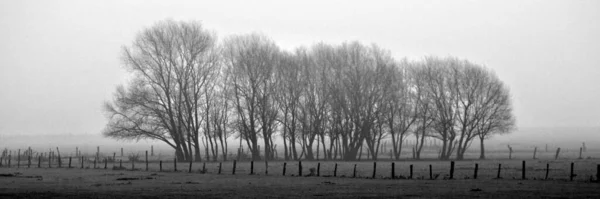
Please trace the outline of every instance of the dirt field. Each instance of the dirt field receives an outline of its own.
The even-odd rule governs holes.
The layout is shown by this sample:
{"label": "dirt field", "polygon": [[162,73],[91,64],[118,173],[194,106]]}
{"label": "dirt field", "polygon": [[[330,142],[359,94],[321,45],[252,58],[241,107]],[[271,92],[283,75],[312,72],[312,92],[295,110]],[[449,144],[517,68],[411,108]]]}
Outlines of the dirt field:
{"label": "dirt field", "polygon": [[[339,177],[343,175],[348,176],[348,166],[352,163],[343,163],[340,167],[338,177],[299,177],[283,176],[279,173],[266,175],[262,172],[256,171],[257,175],[247,175],[245,163],[241,163],[236,175],[231,175],[231,168],[223,169],[223,174],[219,175],[214,173],[204,174],[198,173],[142,171],[67,168],[0,168],[0,198],[80,198],[84,197],[103,198],[168,198],[195,197],[211,198],[254,197],[328,198],[389,197],[424,198],[463,198],[467,197],[500,198],[530,197],[537,198],[600,198],[600,183],[591,183],[582,177],[572,182],[565,179],[543,180],[515,180],[511,178],[493,179],[483,174],[478,180],[460,178],[461,165],[470,162],[457,162],[457,180],[405,180],[382,179],[391,171],[383,171],[377,179],[362,178]],[[371,165],[367,172],[372,172],[372,163],[362,162],[360,164]],[[293,164],[288,163],[290,173],[298,171],[292,169]],[[328,171],[320,175],[330,175],[329,168],[321,168]],[[397,175],[403,175],[397,166]],[[262,166],[255,165],[256,168],[264,168],[264,162]],[[387,163],[379,163],[388,168]],[[321,163],[327,166],[332,163]],[[305,163],[307,167],[313,163]],[[270,165],[280,165],[275,162]],[[437,165],[447,164],[443,162]]]}

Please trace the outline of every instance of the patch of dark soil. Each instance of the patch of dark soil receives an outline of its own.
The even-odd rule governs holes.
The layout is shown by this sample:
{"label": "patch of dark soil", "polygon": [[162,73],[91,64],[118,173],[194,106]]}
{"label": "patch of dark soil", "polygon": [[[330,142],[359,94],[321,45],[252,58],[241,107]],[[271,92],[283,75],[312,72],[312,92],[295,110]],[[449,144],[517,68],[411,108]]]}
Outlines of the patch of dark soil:
{"label": "patch of dark soil", "polygon": [[189,181],[185,182],[181,183],[183,182],[173,182],[170,184],[201,184],[198,182]]}
{"label": "patch of dark soil", "polygon": [[138,180],[152,179],[156,179],[152,177],[125,177],[123,178],[118,178],[115,180],[120,181]]}

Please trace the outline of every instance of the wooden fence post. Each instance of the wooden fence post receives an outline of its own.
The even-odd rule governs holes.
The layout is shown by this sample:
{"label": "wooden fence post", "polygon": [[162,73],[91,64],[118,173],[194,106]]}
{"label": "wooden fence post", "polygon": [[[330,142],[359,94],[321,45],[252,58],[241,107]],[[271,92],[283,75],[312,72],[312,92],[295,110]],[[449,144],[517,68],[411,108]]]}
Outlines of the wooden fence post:
{"label": "wooden fence post", "polygon": [[202,172],[207,173],[206,168],[206,162],[203,162]]}
{"label": "wooden fence post", "polygon": [[555,160],[557,160],[560,152],[560,147],[558,148],[557,149],[555,156]]}
{"label": "wooden fence post", "polygon": [[160,160],[159,163],[159,172],[162,172],[162,160]]}
{"label": "wooden fence post", "polygon": [[302,176],[302,163],[303,162],[299,161],[299,171],[297,172],[299,172],[298,176]]}
{"label": "wooden fence post", "polygon": [[391,179],[395,179],[395,162],[392,162],[391,167]]}
{"label": "wooden fence post", "polygon": [[81,169],[85,168],[84,167],[84,158],[85,157],[81,156]]}
{"label": "wooden fence post", "polygon": [[17,166],[17,168],[20,168],[20,148],[18,151]]}
{"label": "wooden fence post", "polygon": [[373,171],[372,178],[375,179],[376,177],[376,162],[374,162],[373,165]]}
{"label": "wooden fence post", "polygon": [[412,163],[409,167],[410,172],[409,170],[410,173],[409,174],[409,179],[413,179],[413,167]]}
{"label": "wooden fence post", "polygon": [[534,150],[533,155],[533,159],[536,159],[537,147],[535,147]]}
{"label": "wooden fence post", "polygon": [[232,175],[235,175],[236,167],[236,160],[234,160],[233,163]]}
{"label": "wooden fence post", "polygon": [[454,175],[454,170],[455,162],[453,161],[451,161],[450,174],[450,175],[449,179],[453,179]]}
{"label": "wooden fence post", "polygon": [[575,178],[574,169],[574,162],[571,162],[570,169],[570,181],[573,181],[574,176]]}
{"label": "wooden fence post", "polygon": [[188,173],[192,173],[192,162],[194,161],[190,160],[189,162],[189,166]]}
{"label": "wooden fence post", "polygon": [[546,167],[545,180],[549,179],[548,178],[549,172],[549,163],[547,163]]}
{"label": "wooden fence post", "polygon": [[38,156],[38,168],[41,168],[41,156]]}
{"label": "wooden fence post", "polygon": [[107,161],[108,163],[107,158],[105,158],[104,161],[105,165],[104,163],[104,169],[107,169]]}
{"label": "wooden fence post", "polygon": [[119,169],[123,168],[122,165],[122,159],[120,159],[119,162]]}
{"label": "wooden fence post", "polygon": [[338,176],[337,175],[337,171],[338,165],[339,164],[335,163],[334,172],[334,177]]}
{"label": "wooden fence post", "polygon": [[600,164],[597,164],[597,169],[596,180],[599,184],[600,182]]}
{"label": "wooden fence post", "polygon": [[432,166],[430,163],[429,168],[429,172],[430,180],[433,180],[432,170]]}
{"label": "wooden fence post", "polygon": [[[281,175],[285,176],[286,172],[286,166],[287,164],[288,163],[284,162],[283,169],[283,174]],[[234,159],[234,161],[235,161],[235,160]]]}
{"label": "wooden fence post", "polygon": [[177,172],[177,158],[174,158],[174,172]]}
{"label": "wooden fence post", "polygon": [[320,161],[317,166],[317,176],[320,176]]}
{"label": "wooden fence post", "polygon": [[522,161],[522,179],[525,180],[526,178],[526,161]]}
{"label": "wooden fence post", "polygon": [[501,171],[501,164],[499,164],[497,174],[497,179],[498,179],[502,178],[500,177]]}
{"label": "wooden fence post", "polygon": [[474,177],[472,178],[477,179],[478,169],[478,165],[476,162],[474,172]]}
{"label": "wooden fence post", "polygon": [[255,174],[254,173],[253,169],[254,171],[254,162],[252,159],[251,164],[251,166],[250,171],[251,169],[250,174],[251,175]]}
{"label": "wooden fence post", "polygon": [[222,162],[219,162],[219,167],[218,174],[221,174],[222,166]]}
{"label": "wooden fence post", "polygon": [[357,177],[356,176],[356,170],[357,164],[354,164],[353,174],[353,178]]}
{"label": "wooden fence post", "polygon": [[146,169],[147,172],[149,170],[148,165],[148,152],[146,149],[145,153],[145,157]]}

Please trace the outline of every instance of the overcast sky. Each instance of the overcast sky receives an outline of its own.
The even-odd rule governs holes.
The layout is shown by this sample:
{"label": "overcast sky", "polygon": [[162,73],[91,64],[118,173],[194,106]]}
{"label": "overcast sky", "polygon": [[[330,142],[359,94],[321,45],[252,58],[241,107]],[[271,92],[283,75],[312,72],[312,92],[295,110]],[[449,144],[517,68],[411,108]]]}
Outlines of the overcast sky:
{"label": "overcast sky", "polygon": [[600,127],[600,9],[600,1],[350,1],[216,1],[212,2],[196,1],[185,2],[165,1],[47,1],[1,0],[0,5],[0,135],[21,134],[100,133],[106,122],[102,110],[103,102],[111,99],[116,86],[125,82],[127,74],[118,60],[121,46],[131,44],[136,34],[143,28],[165,19],[201,21],[208,29],[214,30],[222,39],[228,35],[258,32],[268,35],[285,50],[322,41],[332,43],[355,40],[365,43],[375,43],[391,51],[396,58],[419,59],[426,55],[455,56],[491,67],[510,88],[518,127]]}

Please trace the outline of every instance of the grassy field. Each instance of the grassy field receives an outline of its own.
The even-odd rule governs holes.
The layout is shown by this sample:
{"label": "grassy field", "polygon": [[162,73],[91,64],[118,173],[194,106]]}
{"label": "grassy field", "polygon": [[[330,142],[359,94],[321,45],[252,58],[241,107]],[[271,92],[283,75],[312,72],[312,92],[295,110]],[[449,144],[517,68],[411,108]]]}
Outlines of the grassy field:
{"label": "grassy field", "polygon": [[[409,177],[409,164],[414,166],[414,179],[401,179],[391,180],[391,161],[377,161],[376,179],[372,179],[373,161],[347,162],[337,162],[338,166],[337,176],[333,177],[335,161],[321,161],[320,173],[322,177],[291,177],[298,175],[298,162],[287,162],[286,176],[282,176],[283,161],[269,162],[268,167],[269,174],[265,174],[266,167],[265,162],[255,162],[254,169],[255,175],[250,175],[250,162],[236,162],[236,174],[232,176],[233,162],[222,162],[222,174],[218,174],[219,162],[206,163],[206,173],[200,173],[204,163],[192,163],[192,173],[188,173],[189,163],[178,162],[178,172],[174,172],[173,162],[163,162],[163,172],[159,172],[159,165],[157,161],[149,162],[149,171],[145,171],[145,162],[135,162],[136,170],[131,171],[131,162],[122,163],[126,170],[112,170],[120,163],[108,163],[108,169],[104,170],[104,164],[97,164],[98,169],[93,169],[93,163],[86,162],[83,170],[74,158],[72,168],[39,168],[34,164],[28,169],[25,161],[18,169],[14,162],[11,168],[0,167],[0,197],[97,197],[102,198],[125,197],[194,197],[198,196],[222,198],[239,197],[335,197],[343,198],[352,197],[439,197],[443,198],[486,197],[553,197],[596,198],[600,197],[600,183],[590,183],[590,176],[595,180],[596,166],[600,163],[599,159],[530,160],[526,161],[527,180],[521,180],[522,160],[468,160],[455,162],[454,180],[443,180],[450,173],[450,161],[395,161],[395,173],[397,178]],[[310,168],[317,168],[318,161],[302,161],[303,175],[307,175]],[[574,173],[578,175],[569,182],[570,167],[571,162],[575,163]],[[431,163],[434,175],[440,175],[436,180],[429,180],[429,167]],[[472,179],[475,163],[479,164],[478,179]],[[495,179],[499,163],[502,163],[501,179]],[[544,180],[546,164],[550,164],[549,180]],[[357,178],[352,178],[354,165],[357,165]]]}

